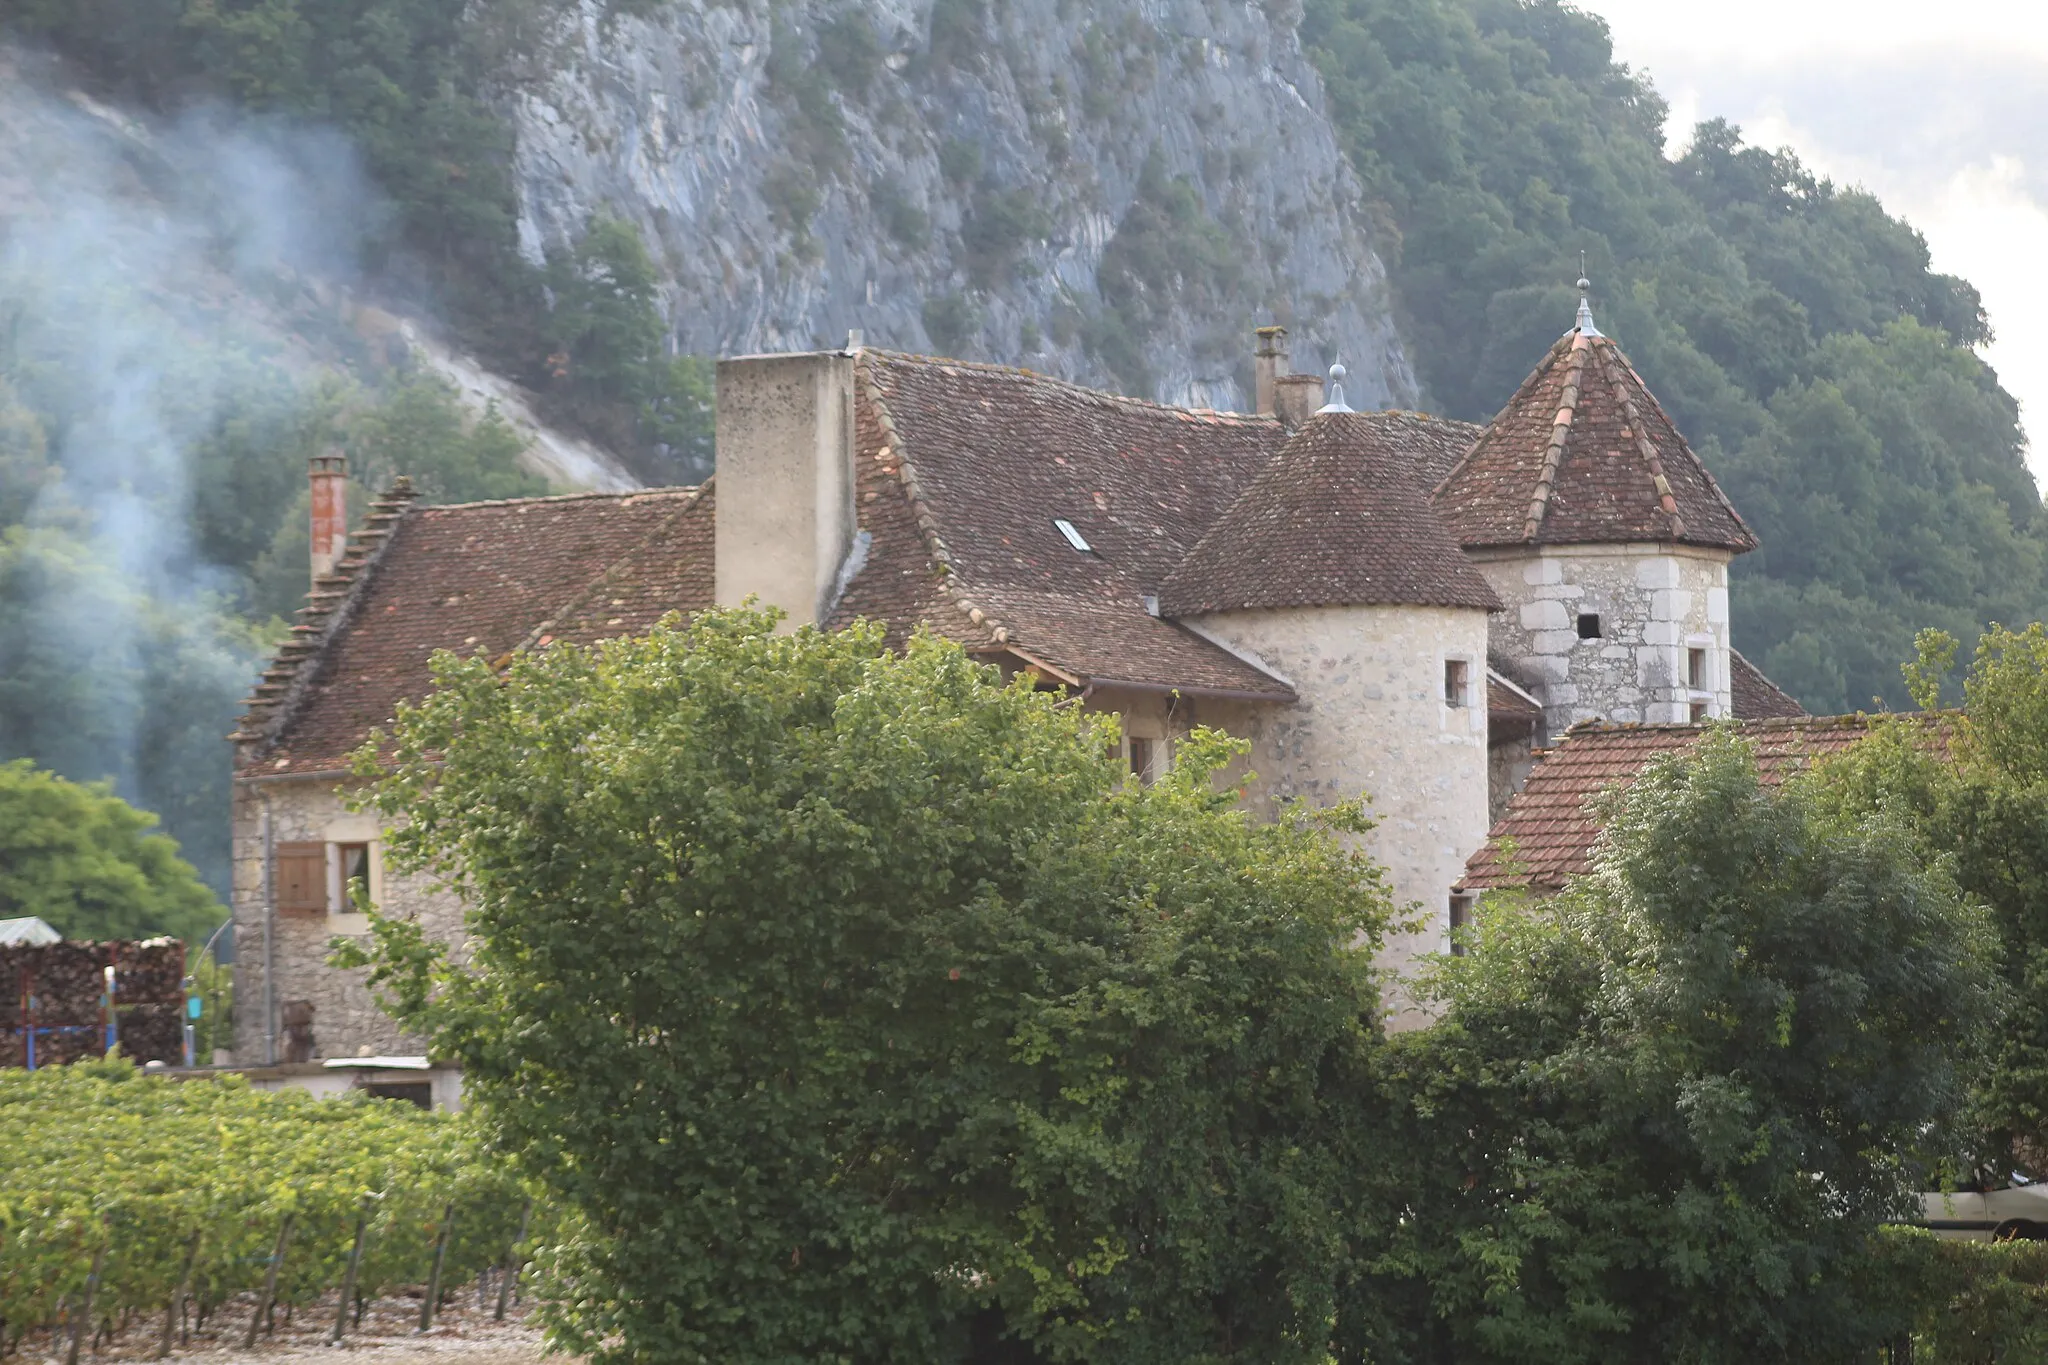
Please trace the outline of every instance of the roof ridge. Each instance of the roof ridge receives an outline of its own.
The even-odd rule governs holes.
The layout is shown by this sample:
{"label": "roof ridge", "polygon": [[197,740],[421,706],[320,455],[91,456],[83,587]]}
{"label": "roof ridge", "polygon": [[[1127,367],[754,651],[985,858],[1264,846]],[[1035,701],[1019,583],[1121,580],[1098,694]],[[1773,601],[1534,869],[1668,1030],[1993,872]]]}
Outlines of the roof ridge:
{"label": "roof ridge", "polygon": [[296,717],[320,672],[330,642],[353,617],[383,557],[407,518],[417,509],[418,494],[408,476],[400,475],[372,504],[363,526],[351,532],[334,571],[313,581],[290,637],[278,646],[272,662],[244,702],[244,712],[227,738],[238,746],[238,758],[245,762],[260,756]]}
{"label": "roof ridge", "polygon": [[1216,419],[1249,426],[1277,425],[1278,418],[1270,414],[1244,413],[1217,409],[1184,407],[1088,387],[1073,381],[1022,367],[897,351],[863,346],[861,356],[877,356],[886,361],[958,368],[1008,378],[1056,385],[1086,399],[1105,405],[1146,409],[1185,418]]}
{"label": "roof ridge", "polygon": [[[855,363],[882,432],[886,450],[895,454],[895,470],[910,505],[910,510],[931,559],[940,568],[939,592],[955,603],[974,626],[987,628],[994,643],[1007,644],[1010,638],[1010,628],[964,594],[963,580],[941,533],[936,516],[923,491],[905,441],[894,419],[865,347]],[[874,352],[885,357],[899,355],[893,352]]]}
{"label": "roof ridge", "polygon": [[[1648,401],[1655,414],[1684,444],[1684,439],[1675,422],[1633,365],[1622,348],[1610,339],[1615,357]],[[1759,546],[1761,542],[1722,489],[1704,460],[1695,452],[1690,453],[1708,489],[1750,540],[1752,546]]]}
{"label": "roof ridge", "polygon": [[1571,370],[1562,388],[1549,442],[1524,523],[1524,540],[1534,540],[1548,512],[1550,496],[1560,469],[1580,396],[1583,374],[1591,353],[1591,340],[1584,332],[1574,332],[1571,348]]}
{"label": "roof ridge", "polygon": [[713,487],[714,476],[687,490],[689,496],[682,500],[639,540],[624,549],[599,573],[548,616],[538,623],[506,654],[505,659],[552,641],[551,631],[558,622],[591,600],[604,585],[614,579],[623,560],[672,528],[678,520],[700,504],[705,493]]}
{"label": "roof ridge", "polygon": [[[1646,461],[1657,497],[1659,510],[1669,519],[1672,541],[1677,542],[1684,538],[1686,528],[1656,446],[1650,439],[1638,407],[1617,362],[1619,347],[1609,339],[1607,353],[1603,358],[1603,369],[1614,388],[1638,451]],[[1647,395],[1647,390],[1631,369],[1630,373]]]}
{"label": "roof ridge", "polygon": [[1576,334],[1576,329],[1564,334],[1545,351],[1542,357],[1494,416],[1483,423],[1466,423],[1478,427],[1478,433],[1466,451],[1437,484],[1429,490],[1432,501],[1460,474],[1476,454],[1495,424],[1514,407],[1523,394],[1539,382],[1551,363],[1553,355],[1561,344]]}
{"label": "roof ridge", "polygon": [[536,504],[548,504],[605,499],[625,500],[639,497],[687,495],[697,494],[709,483],[704,484],[645,487],[628,490],[588,490],[562,494],[548,494],[447,504],[433,504],[421,510],[439,512]]}

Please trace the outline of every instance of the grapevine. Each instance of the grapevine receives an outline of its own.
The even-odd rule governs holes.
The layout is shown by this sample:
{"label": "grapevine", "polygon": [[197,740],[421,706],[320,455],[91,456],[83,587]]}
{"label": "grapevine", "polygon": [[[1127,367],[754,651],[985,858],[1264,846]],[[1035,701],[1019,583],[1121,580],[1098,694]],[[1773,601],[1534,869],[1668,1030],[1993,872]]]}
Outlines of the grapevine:
{"label": "grapevine", "polygon": [[294,1225],[277,1280],[276,1312],[317,1299],[340,1286],[360,1213],[370,1210],[355,1292],[367,1299],[390,1287],[426,1283],[444,1216],[455,1209],[442,1283],[457,1285],[506,1260],[519,1231],[529,1192],[501,1165],[482,1155],[462,1118],[364,1097],[320,1101],[301,1091],[263,1092],[238,1077],[185,1081],[141,1073],[129,1062],[111,1060],[35,1071],[0,1072],[0,1354],[28,1332],[59,1326],[69,1304],[79,1304],[96,1252],[106,1252],[91,1311],[97,1321],[161,1318],[189,1273],[190,1309],[202,1319],[239,1294],[261,1289],[286,1215]]}

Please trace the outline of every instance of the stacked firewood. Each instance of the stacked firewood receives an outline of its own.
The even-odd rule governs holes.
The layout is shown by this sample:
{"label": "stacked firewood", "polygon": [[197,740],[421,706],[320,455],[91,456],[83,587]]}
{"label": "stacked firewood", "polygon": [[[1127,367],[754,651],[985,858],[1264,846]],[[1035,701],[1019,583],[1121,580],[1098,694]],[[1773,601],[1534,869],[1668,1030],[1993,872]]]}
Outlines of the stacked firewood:
{"label": "stacked firewood", "polygon": [[115,1036],[124,1055],[137,1062],[158,1061],[175,1064],[182,1059],[185,946],[173,937],[142,941],[90,942],[0,946],[0,1066],[19,1067],[28,1064],[26,1026],[32,1021],[35,1032],[34,1058],[38,1068],[102,1055],[107,1049],[106,967],[114,967],[113,1011]]}

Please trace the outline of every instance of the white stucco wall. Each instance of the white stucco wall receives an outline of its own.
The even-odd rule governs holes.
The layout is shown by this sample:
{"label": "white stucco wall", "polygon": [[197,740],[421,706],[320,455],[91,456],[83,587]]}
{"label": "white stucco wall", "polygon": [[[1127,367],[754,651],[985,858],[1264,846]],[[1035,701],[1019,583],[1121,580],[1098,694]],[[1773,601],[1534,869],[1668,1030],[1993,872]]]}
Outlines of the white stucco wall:
{"label": "white stucco wall", "polygon": [[[1322,805],[1364,796],[1379,822],[1364,846],[1386,868],[1397,903],[1420,911],[1423,928],[1388,941],[1380,965],[1400,974],[1416,955],[1447,947],[1449,888],[1462,874],[1466,858],[1483,844],[1488,826],[1489,765],[1485,681],[1488,614],[1481,610],[1410,607],[1345,607],[1221,613],[1190,623],[1200,631],[1258,659],[1294,684],[1301,700],[1292,706],[1260,708],[1243,732],[1252,740],[1253,798],[1268,803],[1299,797]],[[1448,660],[1467,664],[1464,705],[1448,705],[1443,695]],[[1418,1027],[1428,1017],[1397,998],[1390,1021],[1392,1027]]]}
{"label": "white stucco wall", "polygon": [[[1576,721],[1597,718],[1624,723],[1682,723],[1692,719],[1692,706],[1702,703],[1711,717],[1731,714],[1728,556],[1725,552],[1647,544],[1637,545],[1545,547],[1535,552],[1477,552],[1472,557],[1509,609],[1493,618],[1492,648],[1544,702],[1547,733],[1552,740]],[[1689,650],[1706,650],[1706,669],[1700,689],[1688,685]],[[1602,625],[1599,639],[1581,639],[1577,617],[1597,613]]]}
{"label": "white stucco wall", "polygon": [[[302,999],[313,1003],[316,1058],[353,1057],[365,1050],[379,1054],[420,1054],[424,1042],[403,1034],[375,1003],[360,971],[344,971],[325,965],[330,940],[338,935],[368,939],[367,917],[336,910],[324,916],[280,914],[272,922],[274,939],[266,955],[266,846],[295,842],[370,843],[372,859],[370,895],[383,913],[418,917],[432,936],[460,947],[463,938],[461,902],[420,878],[386,871],[377,818],[346,811],[343,788],[332,777],[237,783],[233,823],[236,1011],[235,1061],[242,1066],[262,1066],[272,1060],[266,1049],[265,957],[275,963],[274,1002]],[[330,906],[338,905],[338,876],[330,875]],[[277,1056],[283,1056],[283,1028],[277,1024]]]}

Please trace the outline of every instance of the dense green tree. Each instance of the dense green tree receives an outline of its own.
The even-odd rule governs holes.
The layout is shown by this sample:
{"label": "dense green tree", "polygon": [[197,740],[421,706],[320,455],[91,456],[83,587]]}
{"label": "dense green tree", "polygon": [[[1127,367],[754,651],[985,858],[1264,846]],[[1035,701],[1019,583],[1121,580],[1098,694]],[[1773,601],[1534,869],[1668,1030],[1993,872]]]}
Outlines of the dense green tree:
{"label": "dense green tree", "polygon": [[1581,251],[1595,280],[1595,308],[1761,536],[1764,550],[1736,562],[1736,643],[1813,709],[1906,701],[1891,665],[1924,625],[1973,634],[1991,620],[2027,620],[2048,612],[2041,499],[2026,469],[2015,403],[1972,349],[1990,335],[1980,298],[1966,282],[1931,270],[1925,240],[1866,193],[1816,178],[1789,153],[1744,146],[1738,130],[1719,120],[1700,124],[1680,157],[1665,159],[1665,104],[1646,80],[1614,62],[1605,21],[1557,0],[1306,0],[1303,32],[1345,147],[1391,231],[1383,234],[1402,332],[1432,401],[1458,418],[1489,418],[1569,321]]}
{"label": "dense green tree", "polygon": [[[383,488],[399,475],[409,476],[430,502],[453,503],[545,494],[547,482],[519,465],[527,442],[493,405],[478,417],[468,413],[452,385],[435,374],[421,373],[399,379],[343,421],[344,441],[355,479],[372,490]],[[303,513],[293,523],[304,523]]]}
{"label": "dense green tree", "polygon": [[974,663],[953,643],[920,636],[900,656],[882,651],[880,628],[776,634],[774,616],[733,610],[590,651],[557,647],[494,669],[442,656],[439,691],[399,719],[395,765],[375,799],[407,817],[392,856],[450,877],[467,897],[473,959],[455,966],[408,921],[378,921],[376,979],[403,1021],[465,1067],[466,1092],[505,1150],[584,1216],[590,1234],[561,1252],[556,1328],[600,1360],[954,1359],[1006,1337],[1049,1357],[1144,1362],[1321,1362],[1354,1228],[1372,1226],[1373,1121],[1364,1077],[1377,1031],[1371,950],[1390,908],[1377,872],[1328,836],[1360,825],[1355,807],[1256,823],[1210,781],[1234,746],[1200,733],[1180,749],[1172,777],[1144,788],[1103,756],[1110,723]]}
{"label": "dense green tree", "polygon": [[136,939],[168,934],[199,944],[228,916],[221,903],[179,856],[176,842],[155,830],[157,818],[120,800],[103,784],[76,784],[21,759],[0,764],[0,918],[38,916],[70,939]]}
{"label": "dense green tree", "polygon": [[1848,1362],[1872,1358],[1885,1304],[1873,1234],[1883,1221],[1910,1215],[1923,1169],[1906,1158],[1939,1146],[1974,1071],[1972,1050],[1995,1007],[1991,933],[1984,920],[1885,814],[1849,818],[1801,784],[1762,786],[1746,743],[1725,734],[1707,737],[1689,756],[1659,759],[1607,811],[1606,837],[1590,874],[1539,907],[1500,904],[1431,982],[1443,1005],[1440,1024],[1392,1041],[1381,1074],[1403,1126],[1390,1147],[1406,1159],[1389,1177],[1409,1202],[1366,1308],[1394,1318],[1368,1358],[1460,1362]]}
{"label": "dense green tree", "polygon": [[[1966,710],[1944,718],[1932,733],[1917,719],[1895,722],[1828,769],[1830,798],[1847,810],[1893,809],[1909,815],[1923,857],[1949,861],[1959,886],[1987,907],[2000,944],[2007,1008],[1994,1037],[1991,1062],[1975,1077],[1973,1119],[1979,1128],[1981,1174],[1998,1180],[2015,1167],[2048,1179],[2048,632],[2038,623],[2018,632],[1997,627],[1983,635],[1963,687]],[[1930,630],[1921,636],[1919,657],[1905,671],[1917,701],[1935,707],[1957,648],[1953,638]]]}

